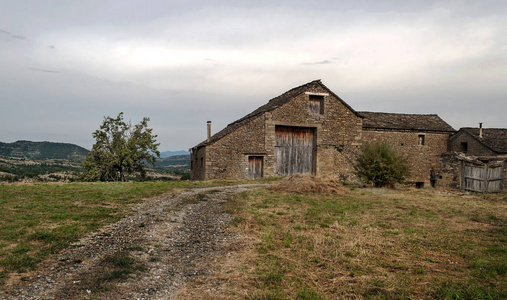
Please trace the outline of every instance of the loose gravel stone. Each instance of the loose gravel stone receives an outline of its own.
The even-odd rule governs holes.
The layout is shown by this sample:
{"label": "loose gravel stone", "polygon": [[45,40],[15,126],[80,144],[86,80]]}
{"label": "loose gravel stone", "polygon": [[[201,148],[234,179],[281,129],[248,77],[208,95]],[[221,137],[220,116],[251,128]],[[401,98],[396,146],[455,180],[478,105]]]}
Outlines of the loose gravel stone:
{"label": "loose gravel stone", "polygon": [[[229,196],[263,185],[238,185],[187,190],[174,195],[168,195],[147,201],[135,207],[134,214],[104,228],[100,231],[79,241],[41,265],[38,272],[26,278],[0,292],[0,299],[172,299],[177,292],[184,287],[186,282],[193,279],[203,280],[213,271],[211,267],[220,258],[228,254],[223,249],[240,238],[228,232],[227,227],[232,218],[224,211],[223,204]],[[144,266],[143,271],[130,274],[126,281],[112,282],[108,289],[97,291],[89,290],[85,283],[89,281],[90,276],[100,271],[102,261],[105,257],[126,251]]]}

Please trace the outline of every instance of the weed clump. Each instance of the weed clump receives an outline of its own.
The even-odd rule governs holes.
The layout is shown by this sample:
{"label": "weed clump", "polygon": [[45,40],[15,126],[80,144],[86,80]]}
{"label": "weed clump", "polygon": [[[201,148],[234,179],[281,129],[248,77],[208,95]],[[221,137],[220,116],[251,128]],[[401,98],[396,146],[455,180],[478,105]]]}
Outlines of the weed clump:
{"label": "weed clump", "polygon": [[303,194],[313,193],[336,194],[348,194],[349,190],[343,186],[343,184],[337,180],[317,177],[307,174],[296,174],[289,177],[268,188],[277,191],[281,191],[290,193]]}

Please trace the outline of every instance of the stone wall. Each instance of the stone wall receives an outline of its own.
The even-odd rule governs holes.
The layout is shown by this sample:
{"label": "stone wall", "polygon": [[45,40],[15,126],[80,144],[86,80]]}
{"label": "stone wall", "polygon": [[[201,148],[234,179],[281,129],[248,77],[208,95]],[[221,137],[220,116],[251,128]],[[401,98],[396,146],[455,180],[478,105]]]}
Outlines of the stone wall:
{"label": "stone wall", "polygon": [[[446,152],[449,138],[449,133],[420,132],[400,131],[378,130],[369,130],[365,129],[363,132],[363,141],[367,142],[371,141],[382,142],[388,142],[394,146],[401,154],[407,156],[411,174],[407,181],[423,183],[427,185],[431,184],[431,172],[437,173],[440,168],[439,158],[441,154]],[[424,145],[418,145],[419,135],[424,135]]]}
{"label": "stone wall", "polygon": [[248,156],[252,155],[259,156],[265,156],[264,131],[265,120],[264,116],[259,116],[246,124],[238,128],[234,131],[212,144],[207,146],[206,179],[244,178],[248,178]]}
{"label": "stone wall", "polygon": [[462,153],[454,152],[448,152],[440,155],[440,169],[438,174],[437,187],[451,188],[458,190],[462,190],[463,186],[463,171],[465,163],[471,163],[479,165],[483,165],[491,161],[499,161],[503,160],[504,170],[503,191],[507,191],[507,173],[505,169],[507,168],[507,157],[503,156],[489,157],[467,156]]}
{"label": "stone wall", "polygon": [[449,152],[441,155],[439,159],[440,161],[440,170],[438,174],[437,183],[436,187],[442,187],[446,188],[449,187],[457,190],[461,190],[462,186],[463,159],[459,159],[459,155],[454,152]]}
{"label": "stone wall", "polygon": [[190,155],[191,168],[190,175],[191,180],[205,180],[205,167],[206,151],[206,147],[201,147],[192,151]]}

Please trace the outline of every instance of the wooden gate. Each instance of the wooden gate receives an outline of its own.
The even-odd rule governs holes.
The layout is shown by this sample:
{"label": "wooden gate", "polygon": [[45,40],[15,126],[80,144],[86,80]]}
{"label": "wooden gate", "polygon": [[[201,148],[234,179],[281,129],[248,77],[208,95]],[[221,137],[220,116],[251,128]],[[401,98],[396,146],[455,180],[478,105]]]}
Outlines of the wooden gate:
{"label": "wooden gate", "polygon": [[504,164],[503,161],[490,161],[481,165],[465,162],[463,166],[463,188],[466,190],[478,192],[501,192],[503,188],[503,182],[504,178],[503,171]]}
{"label": "wooden gate", "polygon": [[312,174],[313,172],[314,135],[314,128],[309,128],[293,127],[277,126],[275,130],[275,174],[281,176],[287,176],[299,173],[303,173]]}
{"label": "wooden gate", "polygon": [[249,156],[248,159],[249,166],[248,169],[249,178],[253,179],[257,179],[262,178],[263,172],[263,157],[261,156]]}

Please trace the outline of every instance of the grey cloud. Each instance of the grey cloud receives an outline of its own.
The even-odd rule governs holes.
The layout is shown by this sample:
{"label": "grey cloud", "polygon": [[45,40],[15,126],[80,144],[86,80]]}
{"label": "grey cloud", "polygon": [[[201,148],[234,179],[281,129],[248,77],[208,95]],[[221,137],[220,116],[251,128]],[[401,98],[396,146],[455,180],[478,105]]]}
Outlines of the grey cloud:
{"label": "grey cloud", "polygon": [[63,72],[54,70],[43,69],[31,67],[29,69],[33,71],[47,73],[55,73],[60,74]]}
{"label": "grey cloud", "polygon": [[[219,131],[229,123],[249,113],[286,90],[318,78],[356,110],[416,113],[437,113],[454,127],[473,126],[479,121],[494,127],[505,127],[506,96],[505,81],[505,41],[504,26],[506,1],[471,1],[459,0],[447,2],[425,1],[377,1],[369,0],[347,1],[310,1],[296,0],[287,6],[280,1],[220,1],[214,2],[154,0],[147,6],[145,1],[108,1],[98,6],[93,0],[73,3],[61,1],[56,5],[48,5],[46,1],[6,0],[13,9],[13,14],[0,14],[2,27],[18,31],[30,39],[0,28],[0,37],[5,47],[0,47],[0,69],[12,71],[0,73],[0,89],[2,93],[2,108],[0,112],[0,141],[24,139],[73,142],[89,148],[93,142],[91,134],[99,126],[103,116],[114,116],[123,110],[127,119],[137,122],[143,117],[149,117],[162,150],[188,149],[205,138],[207,120],[213,120],[213,132]],[[371,62],[364,62],[387,46],[379,40],[379,48],[365,49],[361,40],[398,32],[385,31],[398,25],[422,30],[413,32],[413,36],[439,37],[431,51],[438,52],[446,41],[455,40],[458,32],[471,32],[462,26],[473,23],[473,35],[492,34],[490,50],[474,58],[469,56],[442,63],[416,66],[404,77],[399,76],[381,86],[376,85],[375,74],[381,79],[396,73],[396,58],[386,70]],[[101,47],[93,48],[94,44],[103,42],[106,49],[156,47],[202,52],[190,64],[183,61],[175,66],[151,66],[136,70],[135,60],[120,60],[110,66],[97,63],[104,54]],[[66,56],[73,41],[83,41],[83,51],[73,56]],[[246,54],[262,56],[267,53],[266,62],[260,59],[254,65],[244,58]],[[463,49],[468,48],[470,39],[465,35]],[[96,67],[87,71],[87,62]],[[226,57],[220,55],[229,52],[234,54]],[[433,57],[429,52],[421,57]],[[271,53],[283,53],[272,58]],[[475,15],[489,16],[481,19]]]}
{"label": "grey cloud", "polygon": [[301,63],[301,65],[320,65],[331,64],[335,63],[329,60],[322,60],[324,61],[313,62],[305,63]]}
{"label": "grey cloud", "polygon": [[0,33],[2,33],[6,35],[8,37],[12,39],[26,40],[26,37],[25,37],[11,33],[11,32],[0,29]]}

